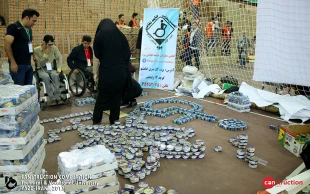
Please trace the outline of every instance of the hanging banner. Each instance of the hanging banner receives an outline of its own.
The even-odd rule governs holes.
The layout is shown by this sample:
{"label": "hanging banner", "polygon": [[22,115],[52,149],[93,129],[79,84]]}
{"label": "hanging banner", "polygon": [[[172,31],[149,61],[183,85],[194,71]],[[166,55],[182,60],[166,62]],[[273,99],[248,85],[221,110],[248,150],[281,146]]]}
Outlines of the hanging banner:
{"label": "hanging banner", "polygon": [[175,67],[178,25],[179,12],[179,8],[160,8],[154,9],[150,8],[146,8],[144,11],[144,23],[143,27],[142,40],[140,61],[139,82],[143,89],[144,88],[165,89],[172,90],[174,86]]}

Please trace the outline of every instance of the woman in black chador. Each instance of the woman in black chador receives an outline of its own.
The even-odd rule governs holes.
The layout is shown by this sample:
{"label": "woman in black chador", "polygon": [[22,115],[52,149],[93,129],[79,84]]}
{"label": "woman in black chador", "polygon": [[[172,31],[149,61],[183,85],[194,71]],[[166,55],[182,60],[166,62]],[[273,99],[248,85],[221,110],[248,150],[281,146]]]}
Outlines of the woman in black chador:
{"label": "woman in black chador", "polygon": [[100,62],[98,79],[98,95],[94,109],[93,118],[93,124],[99,124],[102,119],[103,111],[110,110],[110,117],[109,115],[110,124],[114,124],[115,120],[119,120],[120,106],[123,95],[130,90],[132,85],[131,78],[128,66],[131,54],[129,45],[127,40],[124,34],[119,30],[111,19],[103,19],[100,23],[97,29],[94,41],[94,51],[96,58],[98,58]]}

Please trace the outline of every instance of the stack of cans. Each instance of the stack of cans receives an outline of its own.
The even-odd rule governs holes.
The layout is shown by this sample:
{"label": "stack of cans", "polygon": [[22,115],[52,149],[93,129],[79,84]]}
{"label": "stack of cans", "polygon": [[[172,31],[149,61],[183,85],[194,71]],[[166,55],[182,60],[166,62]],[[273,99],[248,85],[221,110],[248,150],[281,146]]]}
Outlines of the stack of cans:
{"label": "stack of cans", "polygon": [[253,156],[249,158],[249,167],[252,168],[257,168],[258,162],[258,158],[254,156]]}
{"label": "stack of cans", "polygon": [[235,119],[227,118],[229,119],[223,119],[218,121],[218,126],[226,130],[233,131],[243,131],[247,129],[247,124],[243,121]]}
{"label": "stack of cans", "polygon": [[237,136],[238,142],[239,140],[238,147],[240,149],[245,149],[247,145],[248,141],[248,136],[245,134],[241,134]]}
{"label": "stack of cans", "polygon": [[248,162],[249,162],[250,158],[254,156],[255,154],[255,148],[252,146],[248,146],[246,149],[246,154],[245,161]]}
{"label": "stack of cans", "polygon": [[237,151],[237,155],[236,155],[238,159],[243,159],[247,156],[245,156],[246,152],[245,149],[238,149]]}

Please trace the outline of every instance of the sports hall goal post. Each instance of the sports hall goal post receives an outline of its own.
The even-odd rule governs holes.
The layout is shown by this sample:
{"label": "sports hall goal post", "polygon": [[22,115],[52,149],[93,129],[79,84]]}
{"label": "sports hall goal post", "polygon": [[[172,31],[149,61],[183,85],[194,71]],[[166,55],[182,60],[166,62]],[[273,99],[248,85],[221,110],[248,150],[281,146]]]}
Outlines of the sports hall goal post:
{"label": "sports hall goal post", "polygon": [[[207,78],[219,78],[227,76],[232,76],[238,80],[240,85],[243,81],[256,88],[267,90],[273,92],[289,93],[294,95],[297,89],[302,94],[309,95],[310,77],[310,46],[309,29],[310,17],[309,13],[305,7],[309,8],[310,4],[308,0],[299,0],[295,1],[285,0],[280,1],[268,0],[148,0],[148,8],[180,8],[180,12],[177,51],[176,71],[181,72],[186,63],[179,58],[184,51],[183,43],[184,35],[182,28],[185,24],[192,25],[196,20],[203,35],[200,39],[201,43],[200,56],[200,68]],[[195,58],[192,56],[192,64],[195,65]],[[214,23],[210,30],[210,22]]]}

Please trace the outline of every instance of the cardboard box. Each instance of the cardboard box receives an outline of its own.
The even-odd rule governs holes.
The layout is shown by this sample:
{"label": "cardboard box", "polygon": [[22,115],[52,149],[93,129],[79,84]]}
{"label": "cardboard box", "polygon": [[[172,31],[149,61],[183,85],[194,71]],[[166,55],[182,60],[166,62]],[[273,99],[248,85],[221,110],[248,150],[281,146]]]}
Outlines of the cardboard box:
{"label": "cardboard box", "polygon": [[90,188],[99,185],[103,185],[109,183],[115,182],[118,181],[116,175],[112,175],[114,176],[107,177],[103,177],[98,179],[90,180],[80,184],[66,185],[64,185],[64,191],[67,192],[74,191],[86,188]]}
{"label": "cardboard box", "polygon": [[25,157],[36,144],[44,134],[44,128],[42,125],[38,125],[40,126],[40,130],[39,131],[30,141],[22,150],[6,150],[0,151],[0,160],[15,160],[24,159]]}
{"label": "cardboard box", "polygon": [[19,144],[26,145],[34,135],[40,128],[43,125],[40,125],[40,123],[39,118],[38,118],[34,125],[33,125],[31,129],[25,137],[8,138],[0,138],[0,145],[14,145]]}
{"label": "cardboard box", "polygon": [[[40,158],[40,162],[39,160],[37,164],[36,162],[31,168],[30,166],[30,171],[26,174],[31,174],[40,175],[42,171],[42,168],[44,160],[46,155],[45,150],[44,150]],[[13,176],[12,178],[16,180],[18,184],[19,183],[20,184],[22,180],[22,176]],[[5,185],[5,178],[0,178],[0,187],[6,186]],[[28,179],[30,180],[23,179],[24,182],[28,182],[28,183],[40,181],[42,180],[36,180]]]}
{"label": "cardboard box", "polygon": [[[90,169],[81,170],[74,172],[73,172],[68,175],[92,175],[102,172],[104,172],[117,169],[118,168],[118,164],[116,160],[115,162],[114,162],[110,164],[104,164],[100,166],[90,168]],[[64,174],[61,171],[60,169],[60,174]]]}
{"label": "cardboard box", "polygon": [[29,164],[23,165],[16,165],[4,166],[0,166],[0,171],[3,172],[28,172],[31,168],[33,165],[37,165],[40,161],[40,159],[42,155],[43,152],[45,152],[45,150],[44,148],[46,144],[46,141],[44,141],[42,145],[40,147],[35,154],[28,163]]}
{"label": "cardboard box", "polygon": [[310,140],[310,138],[307,138],[302,135],[310,134],[310,125],[286,125],[280,127],[278,139],[279,144],[283,146],[288,150],[295,155],[295,156],[300,157],[300,153],[301,153],[306,142]]}
{"label": "cardboard box", "polygon": [[15,107],[4,108],[0,108],[0,116],[7,115],[16,115],[23,111],[26,108],[32,103],[37,100],[38,96],[38,94],[36,94],[34,95],[21,104]]}

